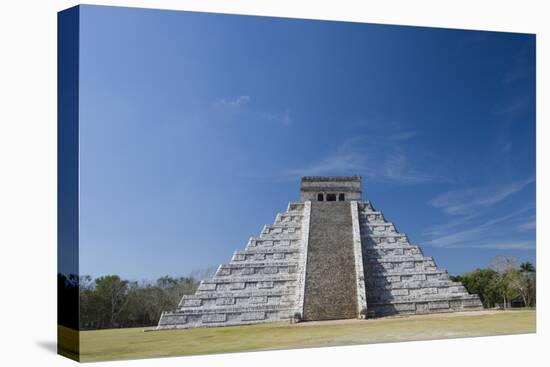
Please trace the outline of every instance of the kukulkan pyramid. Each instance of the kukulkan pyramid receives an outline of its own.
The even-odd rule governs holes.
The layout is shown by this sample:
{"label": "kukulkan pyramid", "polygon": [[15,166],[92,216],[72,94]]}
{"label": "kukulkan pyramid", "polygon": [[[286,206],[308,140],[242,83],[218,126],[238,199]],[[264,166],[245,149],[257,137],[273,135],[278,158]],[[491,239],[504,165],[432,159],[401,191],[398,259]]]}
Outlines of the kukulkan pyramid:
{"label": "kukulkan pyramid", "polygon": [[201,282],[195,294],[184,296],[177,309],[163,313],[158,324],[158,329],[251,324],[255,323],[288,320],[298,313],[304,321],[372,317],[399,314],[417,314],[447,312],[482,309],[478,295],[470,295],[461,283],[451,281],[446,270],[437,267],[433,258],[425,255],[419,247],[411,244],[407,236],[399,232],[394,224],[386,220],[381,212],[376,210],[370,201],[362,201],[360,176],[339,177],[305,177],[301,179],[301,202],[291,202],[285,212],[277,215],[274,224],[265,226],[258,237],[251,237],[245,249],[236,251],[228,264],[220,265],[212,278]]}

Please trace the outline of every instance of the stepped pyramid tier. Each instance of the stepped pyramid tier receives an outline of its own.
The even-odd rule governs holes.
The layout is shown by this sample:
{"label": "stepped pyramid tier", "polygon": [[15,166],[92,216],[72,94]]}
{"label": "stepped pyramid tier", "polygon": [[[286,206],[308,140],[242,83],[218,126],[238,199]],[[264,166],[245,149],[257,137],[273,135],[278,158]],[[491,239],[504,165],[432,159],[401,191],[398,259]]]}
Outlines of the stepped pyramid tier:
{"label": "stepped pyramid tier", "polygon": [[277,214],[274,224],[264,226],[259,236],[251,238],[244,249],[235,251],[230,262],[219,266],[214,276],[201,282],[195,294],[183,296],[176,310],[163,312],[157,329],[236,325],[289,320],[297,313],[304,321],[372,317],[400,314],[418,314],[482,309],[478,295],[470,295],[460,283],[451,281],[447,272],[437,267],[433,258],[424,255],[419,247],[410,243],[406,235],[398,231],[393,223],[386,221],[382,213],[374,209],[370,201],[362,201],[361,180],[360,176],[336,176],[332,177],[303,177],[301,183],[300,202],[290,202],[285,212]]}

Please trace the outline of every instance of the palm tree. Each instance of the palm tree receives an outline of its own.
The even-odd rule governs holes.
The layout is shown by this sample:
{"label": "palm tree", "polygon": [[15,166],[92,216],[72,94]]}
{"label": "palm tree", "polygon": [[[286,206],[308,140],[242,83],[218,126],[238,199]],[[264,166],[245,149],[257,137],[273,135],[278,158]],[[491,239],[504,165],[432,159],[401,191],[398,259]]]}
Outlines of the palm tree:
{"label": "palm tree", "polygon": [[525,272],[529,273],[531,272],[535,272],[535,268],[533,264],[530,262],[524,262],[520,264],[520,270],[521,272]]}

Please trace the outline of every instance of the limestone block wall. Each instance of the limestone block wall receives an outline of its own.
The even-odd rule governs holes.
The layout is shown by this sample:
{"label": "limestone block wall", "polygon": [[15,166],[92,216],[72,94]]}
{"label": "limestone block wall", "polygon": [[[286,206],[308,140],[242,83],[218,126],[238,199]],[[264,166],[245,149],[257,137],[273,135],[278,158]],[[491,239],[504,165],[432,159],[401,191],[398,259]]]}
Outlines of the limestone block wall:
{"label": "limestone block wall", "polygon": [[304,203],[290,203],[286,212],[277,215],[274,224],[264,226],[259,236],[250,239],[245,249],[236,251],[230,262],[219,266],[214,276],[201,282],[195,294],[183,297],[177,309],[163,313],[159,322],[158,329],[234,325],[287,320],[300,308],[303,301],[303,290],[307,236],[302,235],[309,227],[309,212],[304,212],[304,208],[310,208]]}
{"label": "limestone block wall", "polygon": [[408,238],[405,234],[399,233],[393,223],[386,221],[382,213],[375,210],[370,202],[358,202],[359,222],[363,252],[363,259],[368,309],[368,316],[372,317],[396,314],[418,314],[436,312],[447,312],[477,309],[481,309],[482,305],[477,295],[470,295],[461,283],[451,281],[446,270],[438,268],[433,258],[425,255],[419,247],[410,243]]}

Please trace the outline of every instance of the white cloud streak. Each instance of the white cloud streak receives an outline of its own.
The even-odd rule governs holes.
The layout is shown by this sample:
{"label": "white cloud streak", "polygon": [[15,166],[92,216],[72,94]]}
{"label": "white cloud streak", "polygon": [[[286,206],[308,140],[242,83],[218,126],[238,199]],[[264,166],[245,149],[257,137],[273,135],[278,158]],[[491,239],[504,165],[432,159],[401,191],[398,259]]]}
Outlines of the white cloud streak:
{"label": "white cloud streak", "polygon": [[[520,234],[534,228],[534,217],[531,213],[534,208],[530,205],[504,215],[483,221],[482,218],[490,218],[495,213],[494,208],[499,204],[522,190],[527,186],[535,181],[533,177],[527,179],[498,186],[489,186],[450,191],[442,194],[433,199],[428,203],[436,208],[441,209],[444,213],[453,217],[449,222],[431,227],[426,233],[431,239],[425,244],[437,247],[452,248],[478,248],[508,250],[530,250],[535,248],[534,239],[526,238],[525,234]],[[529,221],[525,221],[526,215]]]}
{"label": "white cloud streak", "polygon": [[496,187],[492,186],[465,189],[459,190],[449,191],[438,196],[431,200],[430,203],[433,207],[441,209],[446,213],[452,215],[468,215],[476,212],[482,209],[490,207],[504,200],[510,196],[520,191],[528,185],[534,182],[534,178],[530,178],[525,180],[519,181]]}
{"label": "white cloud streak", "polygon": [[251,104],[252,98],[247,95],[241,95],[235,98],[223,98],[212,104],[215,109],[224,113],[228,112],[241,114],[245,114],[249,119],[257,121],[262,121],[260,120],[276,123],[285,126],[290,126],[292,123],[290,109],[286,108],[283,112],[268,112],[259,110],[258,107],[252,108]]}
{"label": "white cloud streak", "polygon": [[250,96],[246,95],[241,95],[234,99],[231,99],[223,98],[214,104],[220,106],[228,106],[232,107],[243,106],[249,104],[251,100]]}
{"label": "white cloud streak", "polygon": [[264,119],[271,122],[275,122],[280,124],[284,126],[289,126],[293,123],[292,122],[291,114],[289,109],[284,109],[286,110],[282,113],[264,113],[260,116]]}
{"label": "white cloud streak", "polygon": [[[501,225],[522,217],[525,212],[531,208],[524,208],[506,215],[491,219],[481,223],[475,224],[467,219],[463,224],[467,224],[468,229],[458,230],[446,232],[439,230],[429,232],[434,238],[426,243],[429,245],[440,247],[475,247],[495,248],[501,242],[497,240],[490,240],[491,247],[488,246],[488,239],[497,237],[506,233],[509,229],[503,229]],[[508,248],[510,242],[508,241]],[[471,219],[473,217],[467,217]]]}
{"label": "white cloud streak", "polygon": [[531,231],[536,229],[536,222],[535,218],[533,218],[528,221],[520,224],[519,226],[518,224],[518,229],[519,231],[524,232]]}

